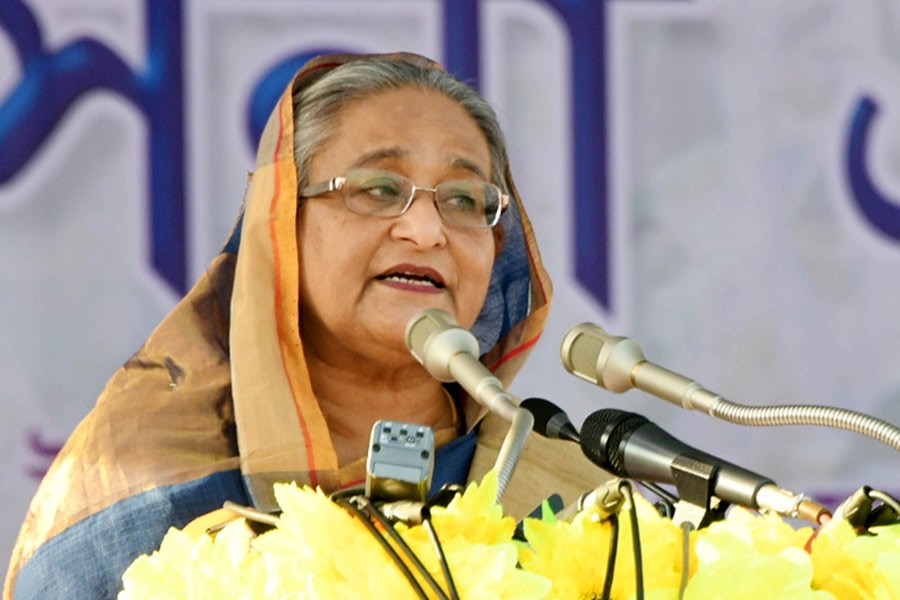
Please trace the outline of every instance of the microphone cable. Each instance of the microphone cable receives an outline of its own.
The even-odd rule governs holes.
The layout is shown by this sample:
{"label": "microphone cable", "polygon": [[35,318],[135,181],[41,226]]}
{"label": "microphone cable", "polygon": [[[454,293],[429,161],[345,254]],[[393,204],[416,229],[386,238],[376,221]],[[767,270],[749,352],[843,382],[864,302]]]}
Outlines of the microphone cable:
{"label": "microphone cable", "polygon": [[616,513],[613,513],[606,518],[610,523],[610,541],[607,560],[607,566],[605,576],[603,591],[601,596],[602,600],[610,600],[613,580],[616,564],[616,559],[618,548],[618,540],[619,528],[618,517]]}
{"label": "microphone cable", "polygon": [[431,575],[418,557],[383,514],[369,499],[363,496],[355,498],[350,502],[355,502],[361,505],[362,512],[367,516],[375,520],[387,533],[391,540],[399,546],[403,552],[414,565],[418,571],[425,579],[429,585],[437,595],[440,600],[450,600],[444,591]]}
{"label": "microphone cable", "polygon": [[679,498],[661,486],[653,482],[639,480],[637,483],[655,493],[660,499],[654,505],[660,515],[670,519],[674,518],[675,509],[675,505],[679,500]]}
{"label": "microphone cable", "polygon": [[375,526],[365,513],[354,503],[354,498],[342,498],[335,500],[337,504],[343,507],[359,520],[383,548],[410,584],[419,599],[428,600],[428,596],[414,575],[385,537],[379,533]]}
{"label": "microphone cable", "polygon": [[423,512],[423,526],[428,534],[436,553],[450,594],[450,600],[459,600],[459,596],[447,561],[439,538],[436,530],[435,530],[431,521],[430,511],[426,507]]}
{"label": "microphone cable", "polygon": [[[635,567],[635,600],[644,600],[643,563],[637,509],[634,499],[632,484],[626,480],[621,480],[618,484],[617,489],[625,498],[627,504],[632,532],[632,549]],[[610,600],[615,572],[618,549],[618,540],[620,528],[618,512],[612,512],[601,519],[610,522],[610,541],[603,590],[601,597],[604,600]]]}
{"label": "microphone cable", "polygon": [[[445,496],[457,490],[442,490],[427,504],[423,504],[416,512],[431,541],[449,592],[449,596],[428,571],[417,555],[397,532],[390,521],[380,509],[367,497],[358,493],[358,489],[351,489],[336,492],[330,496],[333,501],[346,509],[363,523],[369,533],[373,535],[401,571],[419,598],[429,598],[413,572],[390,542],[393,541],[414,566],[416,571],[427,583],[439,600],[459,600],[459,596],[440,540],[431,520],[430,506],[439,503]],[[390,541],[378,529],[375,523],[385,531]],[[407,510],[404,514],[412,514]]]}

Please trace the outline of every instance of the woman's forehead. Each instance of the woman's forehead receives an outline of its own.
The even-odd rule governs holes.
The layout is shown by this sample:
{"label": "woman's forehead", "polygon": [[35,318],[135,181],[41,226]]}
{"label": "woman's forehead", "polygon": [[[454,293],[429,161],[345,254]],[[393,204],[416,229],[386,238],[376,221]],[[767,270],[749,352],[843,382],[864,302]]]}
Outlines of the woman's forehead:
{"label": "woman's forehead", "polygon": [[470,171],[485,179],[489,178],[491,163],[487,139],[475,119],[456,101],[437,91],[412,86],[382,91],[349,102],[335,113],[334,130],[316,158],[341,162],[344,169],[379,164],[399,164],[426,160],[440,163],[447,167]]}

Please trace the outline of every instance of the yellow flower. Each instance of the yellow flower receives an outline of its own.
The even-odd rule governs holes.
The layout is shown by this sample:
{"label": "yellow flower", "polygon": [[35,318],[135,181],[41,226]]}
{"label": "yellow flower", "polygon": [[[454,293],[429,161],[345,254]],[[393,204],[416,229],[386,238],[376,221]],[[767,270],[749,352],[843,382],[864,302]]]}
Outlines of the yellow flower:
{"label": "yellow flower", "polygon": [[713,523],[705,529],[695,532],[697,568],[686,590],[685,598],[694,600],[720,598],[788,598],[795,599],[832,598],[830,594],[812,591],[813,566],[810,558],[803,549],[813,530],[807,526],[796,530],[775,513],[759,515],[741,507],[732,507],[724,520]]}
{"label": "yellow flower", "polygon": [[516,527],[515,520],[511,517],[504,515],[502,506],[496,503],[498,484],[496,472],[492,470],[485,475],[480,485],[475,482],[470,483],[462,494],[455,497],[446,508],[436,507],[432,509],[432,521],[442,540],[449,540],[459,537],[470,543],[494,544],[511,541]]}
{"label": "yellow flower", "polygon": [[264,564],[265,594],[276,597],[304,592],[301,597],[326,598],[373,597],[373,590],[390,598],[415,598],[413,590],[383,549],[360,521],[332,501],[319,490],[298,487],[294,484],[275,484],[275,495],[282,512],[277,528],[262,535],[253,542],[252,546]]}
{"label": "yellow flower", "polygon": [[599,598],[602,592],[606,568],[606,557],[609,549],[610,525],[585,519],[571,522],[547,522],[535,519],[525,519],[524,530],[529,546],[521,548],[519,559],[524,570],[552,579],[553,584],[548,598],[557,599]]}
{"label": "yellow flower", "polygon": [[143,555],[133,562],[123,576],[124,589],[118,594],[118,600],[131,600],[164,598],[181,599],[254,598],[253,594],[242,574],[242,569],[246,568],[250,572],[249,565],[256,559],[248,553],[251,532],[242,519],[231,523],[214,538],[204,535],[196,538],[174,528],[170,529],[164,538],[158,551],[148,555]]}
{"label": "yellow flower", "polygon": [[853,542],[865,547],[870,554],[874,568],[882,577],[882,582],[876,590],[876,598],[900,598],[900,523],[889,526],[872,528],[872,532],[876,534],[877,540],[870,538],[859,538]]}
{"label": "yellow flower", "polygon": [[730,507],[727,516],[724,520],[712,523],[709,527],[698,532],[699,537],[726,535],[732,535],[751,545],[759,552],[766,555],[776,555],[788,548],[803,549],[813,533],[813,529],[809,526],[795,529],[776,513],[765,513],[761,515],[739,506]]}
{"label": "yellow flower", "polygon": [[[554,580],[550,598],[599,598],[602,594],[606,576],[607,560],[612,530],[610,522],[597,520],[594,509],[588,509],[578,514],[571,522],[526,519],[524,527],[529,546],[520,550],[520,562],[525,570],[540,574]],[[639,531],[641,544],[643,583],[645,591],[653,590],[653,598],[675,598],[680,583],[682,560],[682,531],[669,520],[662,518],[642,496],[635,495],[634,499],[639,521]],[[620,528],[612,590],[612,598],[630,598],[636,593],[635,566],[630,519],[627,512],[623,511],[618,516]]]}
{"label": "yellow flower", "polygon": [[[261,592],[271,597],[346,598],[416,598],[416,592],[383,548],[359,520],[318,491],[291,485],[275,485],[275,496],[283,512],[276,529],[260,536],[252,545],[263,565],[259,578],[266,582]],[[461,597],[470,600],[503,598],[537,600],[545,597],[550,587],[549,580],[517,569],[517,551],[512,539],[514,523],[495,502],[497,477],[490,476],[481,486],[472,484],[445,509],[435,509],[434,525],[442,544],[452,576]],[[405,540],[435,581],[447,590],[437,555],[425,528],[397,526]],[[421,587],[431,595],[431,590],[422,575],[416,575]],[[411,571],[416,572],[410,560],[405,560]],[[391,545],[403,556],[397,545]]]}
{"label": "yellow flower", "polygon": [[[680,585],[683,566],[683,531],[670,519],[661,516],[653,506],[643,496],[634,493],[634,502],[638,517],[642,562],[643,585],[645,590],[657,590],[662,596],[676,598],[678,589]],[[636,592],[634,552],[633,547],[631,520],[626,512],[622,512],[619,516],[621,530],[613,591],[619,598],[632,598]]]}
{"label": "yellow flower", "polygon": [[[516,545],[511,541],[494,545],[466,543],[462,538],[457,538],[449,544],[442,544],[450,571],[460,597],[466,600],[541,600],[548,597],[551,585],[550,580],[537,574],[527,572],[517,568],[518,555]],[[412,547],[437,582],[443,585],[444,581],[434,550],[430,547]]]}
{"label": "yellow flower", "polygon": [[812,557],[815,573],[813,581],[814,587],[831,592],[838,598],[881,599],[900,598],[900,524],[874,528],[871,535],[858,536],[847,521],[836,519],[825,524],[812,545]]}
{"label": "yellow flower", "polygon": [[[200,529],[169,530],[158,551],[137,559],[126,571],[119,600],[158,598],[263,600],[269,598],[317,599],[350,597],[404,599],[418,597],[412,585],[363,523],[319,490],[278,483],[274,493],[283,512],[275,529],[255,538],[242,519],[232,522],[213,538]],[[900,597],[900,524],[871,529],[872,535],[858,536],[846,521],[833,521],[822,527],[809,555],[803,550],[812,529],[795,529],[776,515],[759,515],[735,506],[724,520],[690,533],[687,600],[780,598],[789,600],[858,599],[887,600]],[[498,480],[492,471],[481,484],[472,483],[445,508],[433,508],[433,521],[458,592],[462,600],[539,600],[544,599],[593,600],[602,596],[612,527],[593,508],[580,512],[571,522],[559,521],[550,513],[543,520],[525,520],[526,544],[513,541],[514,522],[495,501]],[[639,522],[644,593],[647,600],[677,600],[682,573],[684,534],[671,520],[661,517],[644,497],[633,495],[634,510]],[[637,595],[630,512],[619,512],[619,538],[611,596],[616,600],[627,600]],[[396,529],[437,584],[448,589],[427,527],[397,525]],[[403,558],[429,598],[437,597],[411,559]],[[397,542],[389,541],[402,557]]]}
{"label": "yellow flower", "polygon": [[[439,507],[432,508],[432,522],[445,554],[450,571],[461,598],[476,600],[482,598],[486,600],[500,598],[538,600],[546,597],[550,587],[550,581],[544,577],[517,569],[518,548],[512,538],[515,528],[515,520],[503,514],[502,507],[496,503],[497,483],[496,472],[490,471],[479,485],[473,482],[445,508]],[[436,581],[443,584],[444,579],[432,541],[423,525],[407,528],[401,525],[399,529],[403,537]]]}
{"label": "yellow flower", "polygon": [[833,598],[828,592],[811,590],[813,569],[809,556],[802,550],[788,547],[776,555],[764,553],[733,536],[722,536],[717,538],[709,537],[698,539],[696,547],[700,563],[685,592],[685,600],[712,600],[717,599],[740,600],[778,599],[791,600],[807,600]]}

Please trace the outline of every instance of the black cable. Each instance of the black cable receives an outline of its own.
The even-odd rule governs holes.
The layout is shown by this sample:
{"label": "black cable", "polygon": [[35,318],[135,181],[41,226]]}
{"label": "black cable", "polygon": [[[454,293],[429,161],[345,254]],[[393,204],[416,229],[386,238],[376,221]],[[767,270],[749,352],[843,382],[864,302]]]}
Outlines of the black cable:
{"label": "black cable", "polygon": [[429,600],[423,589],[410,570],[387,540],[380,534],[369,519],[357,506],[347,499],[339,499],[338,504],[346,508],[357,518],[361,521],[368,531],[372,534],[385,550],[406,578],[419,598],[425,600]]}
{"label": "black cable", "polygon": [[637,508],[634,501],[631,484],[627,481],[623,481],[619,488],[624,492],[630,505],[629,515],[632,528],[633,553],[635,566],[636,600],[644,600],[642,557],[637,512]]}
{"label": "black cable", "polygon": [[674,516],[675,510],[675,504],[679,500],[676,496],[664,488],[652,482],[641,481],[637,482],[642,486],[653,492],[661,499],[654,504],[654,507],[660,515],[671,520]]}
{"label": "black cable", "polygon": [[669,503],[674,505],[679,499],[677,496],[656,483],[643,481],[638,482],[643,486],[652,491]]}
{"label": "black cable", "polygon": [[451,600],[459,600],[458,593],[441,544],[437,533],[431,521],[430,513],[427,509],[424,511],[423,526],[427,531],[432,542],[442,570],[450,595]]}
{"label": "black cable", "polygon": [[693,529],[693,525],[688,521],[681,522],[682,538],[682,571],[679,591],[678,600],[683,600],[689,578],[690,560],[690,533]]}
{"label": "black cable", "polygon": [[350,502],[358,502],[362,504],[362,511],[368,516],[375,519],[410,560],[438,596],[439,600],[449,600],[448,596],[432,576],[415,553],[401,536],[397,532],[392,525],[369,499],[364,497],[358,497]]}
{"label": "black cable", "polygon": [[619,527],[618,518],[617,514],[613,513],[606,518],[610,523],[611,527],[610,534],[610,543],[603,592],[601,596],[602,600],[610,600],[613,580],[615,570]]}

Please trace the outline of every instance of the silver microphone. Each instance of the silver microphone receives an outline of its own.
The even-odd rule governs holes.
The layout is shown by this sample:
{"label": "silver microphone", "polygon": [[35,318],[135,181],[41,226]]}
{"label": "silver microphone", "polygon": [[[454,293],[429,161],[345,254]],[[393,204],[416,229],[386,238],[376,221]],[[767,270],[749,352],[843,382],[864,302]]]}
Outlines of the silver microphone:
{"label": "silver microphone", "polygon": [[595,324],[587,322],[575,326],[566,333],[561,348],[561,359],[566,369],[572,374],[615,393],[621,393],[635,387],[688,409],[700,410],[713,414],[712,409],[721,397],[703,388],[699,383],[646,360],[643,351],[638,343],[628,338],[611,335]]}
{"label": "silver microphone", "polygon": [[732,402],[706,389],[697,382],[646,360],[639,344],[628,338],[611,335],[597,325],[587,322],[575,326],[566,333],[561,348],[561,359],[566,369],[572,374],[615,393],[621,393],[634,387],[690,410],[699,410],[724,421],[751,426],[815,425],[842,429],[867,436],[900,451],[900,427],[866,414],[837,407],[813,405],[746,406]]}
{"label": "silver microphone", "polygon": [[453,317],[443,310],[433,308],[421,311],[408,322],[405,334],[405,341],[411,353],[435,379],[443,382],[456,381],[479,403],[511,423],[510,429],[502,445],[495,464],[498,475],[498,500],[501,498],[520,456],[533,424],[533,415],[528,411],[520,408],[503,387],[502,383],[478,360],[479,346],[476,338],[471,332],[460,327]]}

